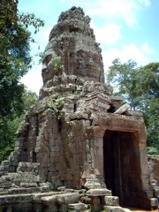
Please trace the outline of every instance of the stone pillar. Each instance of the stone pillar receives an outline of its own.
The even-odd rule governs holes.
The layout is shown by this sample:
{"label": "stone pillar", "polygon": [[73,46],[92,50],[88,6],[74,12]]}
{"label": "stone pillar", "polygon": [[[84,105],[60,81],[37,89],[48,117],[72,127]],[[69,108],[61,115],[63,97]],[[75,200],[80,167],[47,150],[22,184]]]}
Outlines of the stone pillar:
{"label": "stone pillar", "polygon": [[104,183],[103,165],[103,134],[99,136],[95,135],[93,139],[91,139],[91,144],[89,139],[89,150],[87,153],[88,160],[88,164],[86,174],[86,180],[85,187],[89,188],[90,189],[102,188],[106,188],[105,181]]}
{"label": "stone pillar", "polygon": [[153,192],[151,188],[150,187],[150,179],[148,167],[148,160],[146,146],[146,133],[141,131],[139,134],[139,145],[138,143],[139,147],[140,156],[141,172],[141,176],[143,191],[145,191],[149,200],[151,198],[153,197]]}

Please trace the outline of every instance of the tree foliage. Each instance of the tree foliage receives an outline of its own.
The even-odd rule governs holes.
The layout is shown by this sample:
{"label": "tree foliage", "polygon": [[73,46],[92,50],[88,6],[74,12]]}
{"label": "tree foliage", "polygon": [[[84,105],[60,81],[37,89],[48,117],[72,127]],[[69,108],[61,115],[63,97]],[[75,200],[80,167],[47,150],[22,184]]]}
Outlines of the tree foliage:
{"label": "tree foliage", "polygon": [[31,66],[30,43],[34,41],[31,36],[31,33],[26,28],[31,25],[35,28],[35,34],[39,29],[39,27],[44,25],[43,21],[37,18],[36,18],[34,14],[27,14],[21,13],[18,9],[18,0],[1,0],[0,3],[0,149],[1,149],[7,146],[10,150],[10,146],[13,139],[15,130],[17,127],[16,123],[18,123],[19,118],[23,113],[25,106],[25,104],[23,96],[26,92],[25,91],[24,85],[20,83],[20,79],[28,70]]}
{"label": "tree foliage", "polygon": [[31,33],[25,28],[29,25],[34,25],[36,32],[44,23],[39,19],[35,18],[34,14],[25,14],[18,11],[18,0],[1,0],[0,7],[0,95],[0,119],[9,114],[11,115],[16,112],[21,114],[23,106],[22,98],[24,87],[23,85],[19,83],[20,78],[26,73],[31,66],[30,46],[29,44],[31,40]]}
{"label": "tree foliage", "polygon": [[17,115],[16,111],[13,115],[12,113],[12,119],[10,118],[10,114],[9,114],[4,117],[3,116],[3,121],[0,122],[0,162],[5,159],[7,159],[7,158],[11,151],[13,151],[15,142],[16,140],[16,132],[20,124],[24,117],[26,112],[34,105],[37,100],[37,96],[36,93],[30,91],[25,88],[22,96],[23,104],[23,112],[19,115]]}
{"label": "tree foliage", "polygon": [[138,65],[133,60],[129,60],[127,63],[121,64],[120,60],[119,59],[115,59],[112,63],[112,65],[113,66],[109,67],[109,73],[107,77],[107,81],[113,85],[116,89],[116,95],[122,96],[128,101],[134,111],[138,105],[138,103],[140,99],[138,97],[137,99],[136,88],[138,79],[136,73],[136,69],[134,68]]}
{"label": "tree foliage", "polygon": [[126,63],[121,64],[120,59],[116,59],[112,62],[112,66],[110,66],[109,71],[107,78],[108,83],[116,87],[116,94],[124,97],[131,106],[133,110],[139,110],[143,112],[144,117],[148,133],[148,149],[150,154],[159,153],[159,119],[158,121],[159,113],[159,63],[151,63],[142,67],[137,67],[136,62],[130,60]]}
{"label": "tree foliage", "polygon": [[143,102],[142,109],[144,113],[145,120],[148,132],[148,143],[149,149],[148,147],[149,152],[153,154],[155,153],[159,154],[159,118],[158,120],[159,114],[159,63],[150,63],[140,69],[140,75],[142,75],[142,79],[141,77],[142,82],[139,87],[141,91],[138,91],[142,94]]}

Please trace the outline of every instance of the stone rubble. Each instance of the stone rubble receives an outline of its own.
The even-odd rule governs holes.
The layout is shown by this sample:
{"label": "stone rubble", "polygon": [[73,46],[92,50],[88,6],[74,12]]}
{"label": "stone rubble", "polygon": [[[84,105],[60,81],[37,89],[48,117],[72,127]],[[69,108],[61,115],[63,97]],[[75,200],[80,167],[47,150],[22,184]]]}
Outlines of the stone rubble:
{"label": "stone rubble", "polygon": [[159,193],[159,157],[158,155],[150,156],[149,154],[148,161],[149,168],[150,174],[150,179],[151,185],[153,189],[156,198],[152,198],[151,201],[151,207],[152,209],[156,209],[158,207]]}

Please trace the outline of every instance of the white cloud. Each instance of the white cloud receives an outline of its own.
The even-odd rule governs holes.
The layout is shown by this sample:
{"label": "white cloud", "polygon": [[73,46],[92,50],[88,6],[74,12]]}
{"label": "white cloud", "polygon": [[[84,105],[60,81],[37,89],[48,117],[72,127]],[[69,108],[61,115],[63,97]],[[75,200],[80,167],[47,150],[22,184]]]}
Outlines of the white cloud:
{"label": "white cloud", "polygon": [[125,60],[132,59],[136,61],[136,62],[139,61],[141,63],[147,60],[146,55],[145,57],[144,51],[143,53],[140,46],[139,48],[133,44],[129,44],[131,45],[124,45],[122,46],[123,52],[123,56],[122,54],[123,60]]}
{"label": "white cloud", "polygon": [[115,58],[119,58],[120,59],[122,63],[126,62],[130,59],[136,61],[138,66],[143,65],[144,65],[150,62],[149,60],[149,56],[153,53],[153,49],[150,47],[148,43],[144,43],[138,47],[136,45],[132,44],[126,45],[122,45],[120,49],[112,49],[103,52],[103,59],[106,73],[109,67],[112,63],[112,62]]}
{"label": "white cloud", "polygon": [[142,4],[144,4],[144,6],[149,7],[151,4],[150,0],[140,0],[138,1]]}
{"label": "white cloud", "polygon": [[53,26],[50,26],[47,28],[43,30],[41,34],[42,34],[42,39],[45,40],[43,39],[48,40],[49,39],[49,35],[52,29],[54,24],[51,25]]}
{"label": "white cloud", "polygon": [[137,1],[144,1],[146,5],[149,0],[100,0],[96,1],[88,0],[87,1],[83,0],[72,0],[68,1],[64,0],[59,0],[62,2],[60,3],[64,3],[71,4],[77,6],[82,6],[80,7],[84,8],[86,14],[87,14],[90,16],[96,15],[105,18],[103,19],[113,18],[111,17],[119,18],[125,22],[129,27],[132,27],[137,25],[136,15],[136,11],[138,10],[140,2]]}
{"label": "white cloud", "polygon": [[117,24],[113,23],[114,24],[108,24],[101,27],[95,26],[94,22],[91,22],[91,27],[93,28],[96,38],[97,41],[102,43],[105,44],[115,44],[121,37],[121,26]]}
{"label": "white cloud", "polygon": [[51,30],[53,26],[53,25],[46,28],[42,28],[40,32],[38,34],[34,35],[36,43],[35,44],[36,52],[37,50],[37,46],[39,49],[39,51],[43,51],[45,48],[47,44],[49,39],[49,35]]}
{"label": "white cloud", "polygon": [[37,65],[39,62],[39,57],[35,56],[40,52],[43,52],[48,42],[49,34],[52,28],[52,26],[51,26],[47,28],[42,28],[39,33],[33,36],[35,40],[35,43],[31,43],[31,47],[33,59],[32,69],[28,71],[28,72],[21,80],[21,82],[25,84],[29,90],[30,90],[39,94],[39,90],[42,86],[42,82],[41,69],[42,69],[41,65]]}
{"label": "white cloud", "polygon": [[141,46],[141,51],[148,55],[152,54],[153,52],[154,54],[154,51],[152,47],[148,45],[150,44],[146,43],[143,43]]}
{"label": "white cloud", "polygon": [[62,2],[66,2],[70,3],[73,5],[80,4],[80,0],[69,0],[70,1],[68,2],[68,0],[59,0]]}
{"label": "white cloud", "polygon": [[30,90],[37,93],[38,94],[39,94],[39,90],[42,86],[42,82],[41,71],[42,67],[41,69],[41,65],[37,65],[32,68],[34,69],[32,69],[25,75],[24,76],[21,80],[21,82],[25,84],[29,90]]}
{"label": "white cloud", "polygon": [[133,0],[128,0],[130,1],[124,0],[117,0],[119,1],[113,0],[99,0],[97,3],[91,6],[91,9],[87,9],[89,10],[87,11],[89,15],[99,15],[104,17],[105,18],[111,17],[119,18],[125,22],[129,27],[136,26],[137,24],[136,15],[135,13],[138,8],[138,4]]}
{"label": "white cloud", "polygon": [[150,0],[100,0],[96,1],[88,0],[87,1],[83,0],[69,0],[71,1],[63,0],[59,0],[63,3],[65,3],[77,6],[81,6],[85,10],[86,14],[90,15],[91,16],[96,15],[101,17],[105,19],[111,18],[115,18],[119,19],[123,21],[130,27],[138,26],[137,19],[136,15],[138,10],[141,9],[140,6],[143,5],[146,7],[150,6],[151,3]]}

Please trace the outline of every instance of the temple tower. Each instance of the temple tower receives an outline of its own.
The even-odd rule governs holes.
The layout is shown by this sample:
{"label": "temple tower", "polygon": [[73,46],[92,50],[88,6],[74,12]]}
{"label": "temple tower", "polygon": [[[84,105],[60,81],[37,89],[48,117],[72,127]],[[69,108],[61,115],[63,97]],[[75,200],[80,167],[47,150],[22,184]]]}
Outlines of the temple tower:
{"label": "temple tower", "polygon": [[142,114],[138,112],[133,112],[128,110],[128,105],[124,105],[122,98],[113,96],[113,91],[111,86],[104,84],[104,72],[101,51],[99,45],[96,41],[93,31],[90,27],[90,18],[86,16],[81,8],[74,7],[69,10],[61,14],[56,25],[52,29],[49,37],[49,41],[43,55],[43,66],[42,71],[43,85],[40,91],[39,99],[36,104],[28,113],[18,132],[18,140],[14,152],[10,155],[6,167],[1,166],[1,171],[16,172],[24,168],[32,170],[39,170],[35,173],[37,185],[44,182],[50,182],[54,188],[61,186],[65,186],[69,188],[106,189],[111,190],[113,195],[118,196],[122,205],[137,206],[142,206],[149,207],[150,203],[149,199],[153,196],[150,188],[147,162],[146,143],[146,131],[143,119]]}

